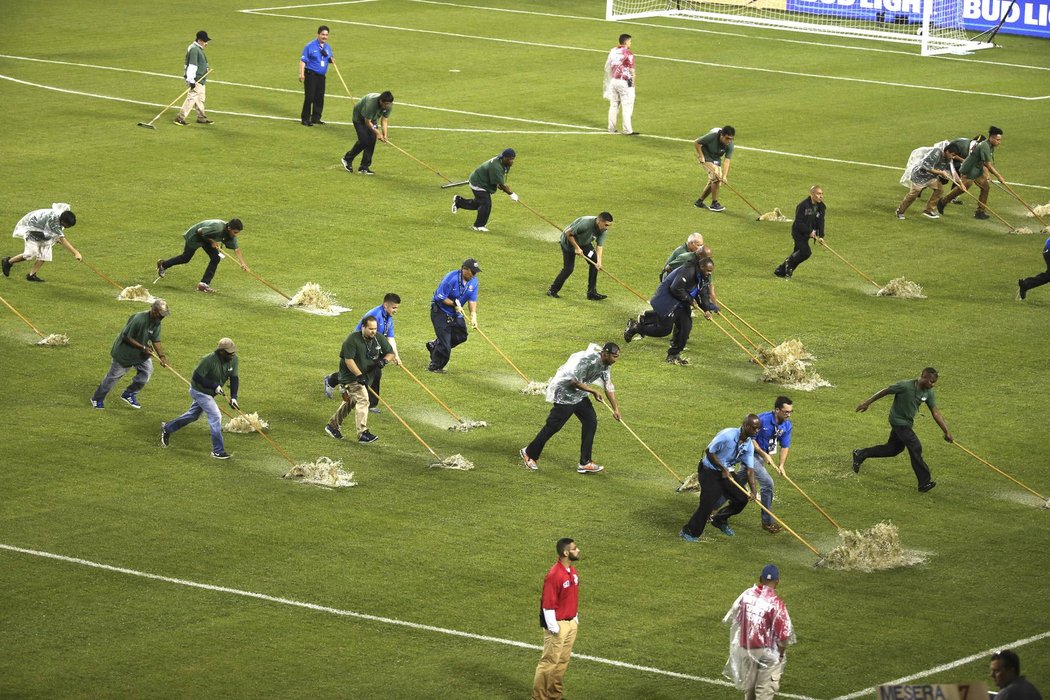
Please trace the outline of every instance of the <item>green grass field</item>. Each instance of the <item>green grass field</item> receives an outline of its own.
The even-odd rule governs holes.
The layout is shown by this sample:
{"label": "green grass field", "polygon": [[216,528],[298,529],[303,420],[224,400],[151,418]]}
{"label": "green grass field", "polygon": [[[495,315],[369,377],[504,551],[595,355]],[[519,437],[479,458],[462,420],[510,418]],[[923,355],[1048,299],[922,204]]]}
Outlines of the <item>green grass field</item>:
{"label": "green grass field", "polygon": [[[25,264],[0,283],[0,294],[44,333],[67,333],[68,348],[35,348],[36,335],[5,308],[0,313],[4,474],[0,512],[0,697],[230,697],[516,698],[528,695],[541,641],[535,610],[557,537],[574,536],[583,551],[580,637],[566,680],[568,695],[589,698],[738,697],[719,681],[729,638],[720,618],[766,562],[777,562],[797,634],[781,691],[804,698],[871,697],[872,687],[898,678],[943,682],[987,679],[987,651],[1017,642],[1027,676],[1046,693],[1050,685],[1047,514],[1035,498],[943,440],[927,412],[915,423],[939,487],[919,495],[906,456],[867,463],[858,478],[850,469],[850,450],[884,440],[889,399],[858,415],[853,407],[880,388],[935,365],[940,408],[958,441],[1046,496],[1050,485],[1040,439],[1047,391],[1048,287],[1016,302],[1016,278],[1040,272],[1042,236],[1010,235],[1002,222],[974,220],[972,199],[937,221],[894,218],[900,171],[913,148],[999,126],[1006,132],[996,165],[1030,204],[1045,204],[1050,43],[1001,35],[1002,48],[963,58],[928,59],[907,48],[669,20],[606,24],[603,3],[507,0],[475,5],[401,0],[310,5],[245,14],[252,3],[220,0],[204,5],[2,1],[2,227],[51,202],[70,202],[80,221],[68,236],[90,263],[122,285],[144,284],[172,306],[162,336],[172,365],[185,375],[226,334],[241,346],[241,406],[271,422],[270,436],[296,461],[341,458],[361,485],[335,492],[278,479],[290,465],[259,435],[229,435],[230,462],[211,460],[205,422],[190,425],[161,450],[157,424],[186,410],[182,381],[158,366],[136,412],[110,394],[105,412],[87,402],[109,364],[109,345],[137,304],[115,301],[116,290],[58,246],[39,286],[24,282]],[[709,531],[697,546],[675,536],[697,504],[630,434],[601,410],[595,454],[605,474],[577,476],[578,424],[572,421],[547,447],[537,474],[521,469],[517,455],[547,417],[542,398],[521,396],[519,376],[478,336],[455,351],[446,376],[424,373],[430,297],[441,276],[471,256],[481,261],[480,327],[531,379],[544,380],[585,343],[615,340],[643,303],[603,275],[603,303],[586,302],[584,271],[578,269],[557,301],[543,295],[561,265],[553,226],[499,194],[487,235],[470,231],[471,212],[450,213],[440,178],[389,147],[377,148],[374,179],[344,173],[338,159],[354,140],[350,101],[331,75],[324,128],[302,129],[296,59],[321,22],[329,25],[340,68],[354,94],[390,89],[396,97],[390,140],[455,180],[509,145],[519,152],[509,183],[527,204],[559,224],[607,209],[617,217],[605,249],[606,268],[648,298],[666,254],[697,229],[714,249],[718,295],[769,338],[801,338],[834,388],[798,393],[789,474],[842,524],[856,530],[890,519],[926,565],[871,574],[814,568],[815,556],[790,535],[762,532],[754,505],[734,519],[735,538]],[[665,341],[648,339],[626,346],[613,374],[625,421],[678,475],[686,476],[715,432],[771,405],[783,388],[759,382],[760,370],[712,324],[696,322],[685,368],[665,365]],[[491,425],[462,435],[445,431],[454,421],[396,366],[385,370],[384,397],[442,457],[460,452],[477,465],[472,472],[431,470],[428,452],[387,412],[371,418],[376,445],[332,441],[321,430],[334,408],[319,387],[353,324],[389,290],[401,293],[398,344],[408,367],[459,414]],[[770,272],[791,250],[788,224],[765,223],[728,191],[721,216],[693,208],[701,181],[690,141],[727,122],[738,129],[731,183],[762,210],[792,209],[816,181],[826,192],[829,244],[881,284],[901,275],[924,286],[925,301],[878,298],[871,284],[821,249],[785,283]],[[220,266],[213,296],[195,292],[203,255],[153,285],[155,259],[179,253],[187,226],[209,217],[244,219],[242,245],[251,269],[287,294],[316,281],[354,311],[332,319],[282,308],[282,298],[227,261]],[[606,134],[600,75],[605,54],[623,30],[633,34],[639,74],[635,140]],[[179,94],[183,50],[201,27],[210,33],[209,127],[175,127],[168,112],[151,132],[137,127]],[[778,479],[776,513],[823,553],[838,542],[835,530],[785,482]],[[1013,225],[1036,228],[1017,201],[994,189],[990,205]],[[104,569],[19,551],[29,549],[127,570]],[[359,615],[288,605],[276,597]],[[21,241],[7,240],[2,255],[20,253]]]}

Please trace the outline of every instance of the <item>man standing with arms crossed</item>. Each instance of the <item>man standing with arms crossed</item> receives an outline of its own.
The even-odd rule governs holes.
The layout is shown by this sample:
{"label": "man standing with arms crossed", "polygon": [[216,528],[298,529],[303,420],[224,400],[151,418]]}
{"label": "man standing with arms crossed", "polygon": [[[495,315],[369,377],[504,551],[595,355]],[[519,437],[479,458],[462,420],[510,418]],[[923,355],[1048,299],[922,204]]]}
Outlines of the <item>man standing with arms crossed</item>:
{"label": "man standing with arms crossed", "polygon": [[[718,202],[718,195],[720,184],[727,181],[734,149],[735,129],[729,125],[719,128],[714,128],[694,142],[695,150],[699,163],[707,172],[707,182],[700,196],[694,204],[698,208],[716,212],[725,212],[725,207]],[[712,202],[709,208],[704,201],[709,193],[712,197]]]}
{"label": "man standing with arms crossed", "polygon": [[486,226],[492,209],[491,195],[498,189],[508,194],[512,201],[518,202],[519,197],[506,184],[507,177],[516,157],[516,152],[511,148],[506,148],[499,155],[484,162],[473,171],[468,180],[474,198],[469,200],[454,194],[451,211],[454,215],[460,208],[477,211],[475,222],[471,229],[480,232],[489,232]]}
{"label": "man standing with arms crossed", "polygon": [[535,672],[534,683],[531,696],[532,700],[559,700],[564,697],[563,678],[569,662],[577,632],[578,616],[579,577],[572,563],[580,559],[580,550],[572,538],[561,538],[556,543],[558,560],[547,573],[544,581],[541,598],[540,625],[544,632],[543,651]]}
{"label": "man standing with arms crossed", "polygon": [[635,86],[636,76],[634,55],[631,50],[632,37],[628,34],[621,34],[618,39],[619,45],[610,50],[605,66],[605,75],[603,95],[610,103],[608,115],[608,133],[616,133],[617,114],[622,110],[622,133],[631,137],[639,134],[632,129],[632,117],[635,99]]}
{"label": "man standing with arms crossed", "polygon": [[602,265],[602,252],[607,232],[613,221],[613,214],[604,211],[596,216],[586,216],[575,219],[561,234],[560,242],[563,258],[563,267],[547,291],[547,296],[557,298],[562,287],[574,270],[576,256],[584,257],[588,262],[588,283],[587,300],[602,301],[608,296],[598,292],[596,288],[598,272]]}
{"label": "man standing with arms crossed", "polygon": [[316,39],[310,42],[304,47],[299,63],[299,80],[304,86],[304,99],[301,115],[301,122],[303,126],[311,127],[315,124],[325,124],[321,119],[324,103],[327,70],[330,63],[334,62],[332,48],[328,45],[329,27],[321,25],[318,30]]}
{"label": "man standing with arms crossed", "polygon": [[394,98],[390,90],[379,93],[370,93],[361,98],[353,109],[352,121],[357,135],[357,140],[351,150],[347,151],[341,161],[344,168],[347,172],[353,173],[353,161],[358,155],[363,153],[358,173],[366,175],[376,175],[370,168],[377,139],[384,142],[388,141],[388,120],[392,110]]}
{"label": "man standing with arms crossed", "polygon": [[[793,413],[793,403],[789,397],[777,396],[773,410],[758,415],[762,427],[754,439],[754,447],[757,458],[753,461],[756,480],[760,487],[760,502],[767,509],[771,510],[774,496],[774,484],[766,465],[774,469],[783,476],[790,446],[792,430],[792,423],[790,418]],[[761,510],[761,520],[763,529],[773,534],[780,532],[782,528],[766,511]],[[779,464],[774,462],[772,457],[779,451]]]}
{"label": "man standing with arms crossed", "polygon": [[733,679],[736,689],[745,691],[745,700],[772,700],[779,688],[786,662],[786,646],[795,642],[793,627],[785,604],[776,592],[779,581],[779,570],[774,564],[769,564],[762,569],[757,585],[741,593],[723,619],[723,623],[731,624],[729,658],[722,674]]}
{"label": "man standing with arms crossed", "polygon": [[450,359],[452,349],[467,340],[467,328],[462,304],[466,303],[470,311],[470,323],[472,327],[477,328],[477,304],[479,283],[475,276],[482,270],[476,259],[468,258],[463,263],[460,269],[451,271],[442,279],[433,296],[430,315],[435,334],[435,340],[426,342],[425,346],[430,355],[430,362],[427,368],[432,373],[446,373],[445,367]]}
{"label": "man standing with arms crossed", "polygon": [[920,405],[926,404],[938,426],[942,429],[945,442],[953,443],[953,438],[936,404],[933,388],[938,379],[937,369],[926,367],[918,379],[900,381],[881,390],[857,406],[856,412],[864,412],[875,401],[889,394],[894,394],[894,400],[889,412],[890,434],[887,444],[853,450],[853,471],[858,474],[865,459],[897,456],[907,447],[913,470],[918,481],[918,490],[925,493],[937,485],[931,478],[931,473],[922,456],[922,446],[912,426]]}
{"label": "man standing with arms crossed", "polygon": [[791,278],[795,269],[811,257],[810,239],[822,242],[825,234],[824,227],[826,216],[826,206],[823,200],[824,195],[821,185],[813,185],[810,189],[810,195],[797,205],[791,231],[794,244],[793,252],[774,270],[774,275],[787,279]]}
{"label": "man standing with arms crossed", "polygon": [[174,121],[175,125],[187,126],[186,118],[191,110],[195,110],[197,115],[196,122],[200,124],[209,124],[214,123],[207,116],[205,112],[206,89],[205,91],[206,74],[210,71],[204,49],[211,40],[206,31],[202,30],[197,32],[194,42],[189,45],[187,49],[184,66],[184,79],[189,88],[186,98]]}

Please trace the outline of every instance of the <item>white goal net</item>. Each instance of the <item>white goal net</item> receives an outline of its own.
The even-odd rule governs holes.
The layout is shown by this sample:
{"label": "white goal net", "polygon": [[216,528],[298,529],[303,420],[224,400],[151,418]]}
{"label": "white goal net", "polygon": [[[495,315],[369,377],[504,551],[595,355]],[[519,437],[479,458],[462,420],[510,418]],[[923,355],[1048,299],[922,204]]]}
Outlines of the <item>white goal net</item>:
{"label": "white goal net", "polygon": [[963,0],[729,0],[711,1],[689,0],[607,0],[606,20],[621,20],[651,17],[678,17],[720,23],[906,43],[918,46],[923,55],[968,52],[984,48],[992,48],[992,44],[968,39],[963,25],[962,8]]}

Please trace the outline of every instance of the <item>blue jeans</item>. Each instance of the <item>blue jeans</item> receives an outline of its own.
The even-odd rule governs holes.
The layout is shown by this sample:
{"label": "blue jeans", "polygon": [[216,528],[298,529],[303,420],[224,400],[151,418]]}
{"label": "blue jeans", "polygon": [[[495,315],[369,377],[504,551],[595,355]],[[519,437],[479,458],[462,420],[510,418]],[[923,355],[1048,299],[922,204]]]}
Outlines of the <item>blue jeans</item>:
{"label": "blue jeans", "polygon": [[92,397],[92,401],[102,401],[117,382],[122,377],[133,367],[136,371],[136,375],[125,392],[131,394],[140,391],[148,382],[153,371],[151,359],[147,357],[143,361],[129,367],[126,367],[113,360],[110,368]]}
{"label": "blue jeans", "polygon": [[197,391],[191,387],[189,393],[192,400],[191,406],[184,414],[165,424],[163,429],[169,433],[173,433],[198,419],[203,412],[206,416],[209,424],[213,452],[224,452],[224,444],[221,429],[221,414],[215,399],[210,395]]}
{"label": "blue jeans", "polygon": [[[753,470],[757,482],[760,488],[760,502],[766,508],[771,510],[773,501],[774,491],[774,483],[765,465],[759,463],[756,458]],[[771,524],[774,522],[771,516],[763,510],[761,513],[761,520],[763,524]]]}

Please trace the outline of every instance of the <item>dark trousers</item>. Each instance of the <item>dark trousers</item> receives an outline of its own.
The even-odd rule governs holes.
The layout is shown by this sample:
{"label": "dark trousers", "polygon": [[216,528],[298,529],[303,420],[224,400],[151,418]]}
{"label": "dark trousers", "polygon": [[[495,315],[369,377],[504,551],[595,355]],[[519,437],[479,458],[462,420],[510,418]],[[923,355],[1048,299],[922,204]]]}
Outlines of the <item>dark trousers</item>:
{"label": "dark trousers", "polygon": [[810,258],[812,254],[809,234],[802,235],[792,232],[792,236],[794,243],[794,247],[793,251],[789,256],[777,269],[786,274],[790,275],[797,267]]}
{"label": "dark trousers", "polygon": [[445,367],[449,361],[452,349],[466,341],[468,337],[465,319],[458,316],[445,314],[435,302],[431,307],[431,319],[435,334],[430,362],[430,369],[440,369]]}
{"label": "dark trousers", "polygon": [[[376,393],[369,392],[369,407],[374,408],[378,405],[379,401],[381,378],[382,372],[382,368],[377,368],[373,370],[373,378],[368,386]],[[338,387],[339,383],[338,378],[338,371],[329,375],[326,379],[328,386],[333,388]]]}
{"label": "dark trousers", "polygon": [[587,465],[592,459],[592,452],[593,442],[597,427],[597,417],[590,399],[586,397],[577,404],[566,404],[554,403],[548,416],[545,424],[533,440],[525,449],[527,455],[534,460],[539,460],[545,445],[565,424],[571,416],[576,415],[580,421],[581,427],[580,465]]}
{"label": "dark trousers", "polygon": [[300,120],[304,123],[320,123],[324,104],[326,76],[306,69],[304,73],[304,100]]}
{"label": "dark trousers", "polygon": [[914,431],[910,426],[891,426],[891,430],[887,444],[865,448],[858,451],[859,455],[862,459],[890,457],[896,456],[906,449],[908,450],[912,468],[918,481],[919,486],[925,485],[931,481],[931,474],[922,456],[922,445]]}
{"label": "dark trousers", "polygon": [[671,317],[660,316],[653,310],[646,311],[639,319],[638,332],[645,337],[666,337],[669,333],[672,337],[668,352],[668,356],[680,354],[685,348],[691,333],[692,325],[691,308],[678,306]]}
{"label": "dark trousers", "polygon": [[[550,290],[556,293],[560,291],[566,281],[573,272],[577,256],[574,249],[570,247],[569,252],[561,248],[563,259],[563,267],[551,285]],[[588,277],[588,292],[595,292],[598,274],[597,268],[590,263],[586,263],[589,268]],[[596,256],[593,247],[589,244],[580,247],[589,261],[596,262]]]}
{"label": "dark trousers", "polygon": [[[719,518],[723,520],[743,510],[747,503],[747,496],[723,477],[721,470],[714,470],[704,467],[701,462],[698,466],[698,478],[701,488],[698,507],[691,518],[682,529],[685,533],[695,537],[701,536],[711,515],[720,501],[724,499],[729,502],[719,513]],[[738,478],[735,474],[732,478]],[[732,512],[727,511],[732,508]]]}
{"label": "dark trousers", "polygon": [[747,480],[746,470],[734,472],[731,477],[744,491],[724,481],[726,503],[716,510],[712,522],[715,526],[727,524],[729,518],[741,512],[747,506],[749,499],[746,491],[747,487]]}
{"label": "dark trousers", "polygon": [[474,227],[481,227],[487,224],[492,208],[491,194],[484,190],[480,190],[470,187],[474,198],[469,200],[457,195],[455,200],[458,208],[477,211]]}
{"label": "dark trousers", "polygon": [[360,165],[360,169],[366,169],[370,168],[377,139],[369,125],[364,122],[355,119],[353,123],[358,139],[354,146],[343,156],[350,165],[358,155],[363,153],[362,159]]}
{"label": "dark trousers", "polygon": [[1047,284],[1050,280],[1050,251],[1043,251],[1043,257],[1047,267],[1046,272],[1040,273],[1034,276],[1020,280],[1021,287],[1026,290]]}
{"label": "dark trousers", "polygon": [[[206,243],[201,247],[209,257],[210,261],[200,281],[205,284],[210,284],[214,276],[221,259],[218,250],[208,243]],[[171,267],[187,263],[191,260],[198,249],[187,243],[182,254],[171,258],[162,262],[161,266],[166,270]]]}

